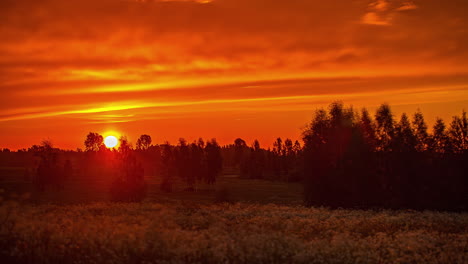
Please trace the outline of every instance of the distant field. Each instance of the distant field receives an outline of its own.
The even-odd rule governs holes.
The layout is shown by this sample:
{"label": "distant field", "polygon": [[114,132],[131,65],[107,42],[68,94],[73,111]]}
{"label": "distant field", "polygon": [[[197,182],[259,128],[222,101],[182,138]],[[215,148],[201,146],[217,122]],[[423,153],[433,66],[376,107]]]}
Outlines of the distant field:
{"label": "distant field", "polygon": [[468,263],[468,214],[406,211],[380,211],[310,209],[298,206],[258,205],[242,203],[232,204],[202,205],[187,201],[175,203],[111,204],[104,203],[62,206],[46,205],[33,206],[4,203],[0,208],[0,258],[3,263],[453,263]]}
{"label": "distant field", "polygon": [[[205,203],[210,203],[217,200],[220,192],[223,192],[223,198],[231,202],[241,202],[272,203],[290,205],[298,205],[302,204],[302,188],[301,184],[295,183],[275,182],[266,180],[255,180],[241,179],[230,170],[226,170],[224,174],[219,177],[215,185],[198,184],[196,192],[188,192],[184,191],[185,185],[179,178],[174,177],[174,190],[170,193],[164,192],[160,190],[159,185],[161,180],[158,176],[146,175],[145,180],[148,184],[148,195],[145,201],[152,202],[194,201]],[[109,187],[113,177],[106,172],[95,171],[75,175],[66,181],[65,185],[63,190],[57,190],[51,187],[47,188],[45,192],[38,192],[34,187],[32,183],[33,172],[26,173],[24,168],[14,168],[0,167],[0,189],[4,189],[9,194],[14,193],[20,195],[26,193],[30,193],[30,202],[69,204],[95,202],[109,202]]]}

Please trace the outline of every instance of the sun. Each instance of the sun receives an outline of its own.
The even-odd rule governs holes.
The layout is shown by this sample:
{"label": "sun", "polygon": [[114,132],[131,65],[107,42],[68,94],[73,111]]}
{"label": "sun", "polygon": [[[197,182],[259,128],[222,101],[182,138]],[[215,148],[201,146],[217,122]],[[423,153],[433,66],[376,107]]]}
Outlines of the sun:
{"label": "sun", "polygon": [[110,148],[114,148],[118,143],[118,139],[114,136],[107,136],[104,140],[104,145],[105,143],[106,147]]}

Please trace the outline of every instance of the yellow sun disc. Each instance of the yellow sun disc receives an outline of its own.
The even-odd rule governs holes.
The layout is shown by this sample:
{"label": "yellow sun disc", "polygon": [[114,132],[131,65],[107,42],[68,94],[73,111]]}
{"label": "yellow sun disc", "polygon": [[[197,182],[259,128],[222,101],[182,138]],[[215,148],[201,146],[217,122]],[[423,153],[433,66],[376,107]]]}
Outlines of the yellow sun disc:
{"label": "yellow sun disc", "polygon": [[105,143],[106,147],[111,148],[115,147],[118,143],[118,141],[116,137],[114,136],[107,136],[104,141],[104,145]]}

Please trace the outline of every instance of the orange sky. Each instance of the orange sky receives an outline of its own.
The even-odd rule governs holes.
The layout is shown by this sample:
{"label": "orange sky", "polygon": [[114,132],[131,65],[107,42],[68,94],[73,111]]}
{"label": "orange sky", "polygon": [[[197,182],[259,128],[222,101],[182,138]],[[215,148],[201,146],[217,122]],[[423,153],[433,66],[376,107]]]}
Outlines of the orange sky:
{"label": "orange sky", "polygon": [[316,109],[338,99],[357,108],[367,106],[371,111],[384,102],[391,104],[396,114],[407,112],[412,114],[420,107],[430,124],[439,116],[449,122],[451,117],[468,108],[468,2],[464,0],[327,0],[212,0],[1,0],[0,5],[0,147],[25,148],[49,138],[58,147],[72,149],[82,146],[87,132],[107,133],[114,130],[135,142],[140,133],[151,134],[156,144],[168,140],[174,144],[179,137],[190,139],[215,137],[223,144],[232,142],[237,136],[249,142],[259,138],[263,146],[270,145],[277,136],[299,138],[301,131]]}

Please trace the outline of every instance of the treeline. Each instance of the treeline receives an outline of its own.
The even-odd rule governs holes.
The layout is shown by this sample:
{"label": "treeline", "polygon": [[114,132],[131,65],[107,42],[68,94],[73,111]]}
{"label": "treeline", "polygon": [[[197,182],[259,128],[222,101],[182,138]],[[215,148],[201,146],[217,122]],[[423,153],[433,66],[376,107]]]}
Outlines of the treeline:
{"label": "treeline", "polygon": [[280,137],[273,144],[273,148],[264,149],[260,147],[259,141],[255,140],[250,147],[242,138],[237,138],[233,144],[223,147],[223,155],[226,167],[232,167],[237,168],[236,173],[239,173],[242,178],[253,179],[262,179],[295,182],[302,181],[302,163],[300,158],[302,151],[301,144],[297,140],[293,142],[290,138],[283,141]]}
{"label": "treeline", "polygon": [[172,191],[173,182],[172,177],[177,175],[184,180],[187,185],[186,191],[194,191],[195,184],[198,182],[203,182],[209,184],[214,184],[218,175],[221,173],[222,169],[223,161],[221,153],[221,148],[215,139],[210,140],[205,143],[202,138],[195,142],[188,144],[185,139],[180,139],[178,145],[172,147],[169,143],[159,146],[161,148],[160,173],[162,180],[161,189],[165,191]]}
{"label": "treeline", "polygon": [[[186,184],[185,191],[194,191],[198,183],[214,184],[222,169],[223,159],[221,153],[221,148],[214,138],[206,142],[201,138],[195,142],[189,143],[181,137],[177,145],[171,145],[167,142],[160,145],[152,145],[151,135],[141,135],[138,139],[134,149],[125,136],[120,137],[118,147],[111,149],[105,147],[103,136],[97,133],[90,132],[84,142],[85,150],[76,152],[64,151],[53,147],[48,140],[39,145],[34,145],[25,152],[33,154],[36,158],[36,167],[33,180],[38,190],[44,191],[46,186],[57,187],[50,190],[59,189],[63,187],[65,180],[80,170],[83,178],[88,174],[100,177],[111,174],[113,178],[109,191],[113,201],[140,201],[145,198],[147,191],[147,185],[144,178],[145,174],[145,167],[147,170],[146,175],[161,178],[160,190],[171,192],[177,176]],[[75,166],[81,167],[73,169],[71,159],[75,160]]]}
{"label": "treeline", "polygon": [[[53,148],[49,142],[10,154],[8,150],[0,152],[0,161],[6,156],[18,155],[17,159],[26,160],[27,155],[33,153],[37,160],[33,180],[41,191],[46,185],[52,185],[59,189],[63,186],[65,179],[80,169],[85,176],[93,169],[111,164],[115,180],[111,187],[112,200],[123,201],[138,201],[144,198],[146,191],[144,175],[160,177],[160,189],[171,193],[176,176],[186,184],[185,190],[194,191],[199,183],[214,184],[223,169],[230,173],[249,179],[262,179],[304,183],[304,202],[310,206],[351,207],[421,208],[442,209],[467,209],[468,163],[468,124],[466,112],[454,117],[447,126],[442,119],[437,119],[432,129],[428,128],[422,112],[418,111],[410,117],[403,113],[397,121],[388,104],[381,105],[373,116],[365,109],[357,111],[340,103],[333,103],[326,109],[317,110],[312,121],[303,132],[303,145],[298,141],[278,138],[269,149],[262,148],[256,139],[250,146],[240,137],[231,144],[221,147],[214,139],[206,142],[202,139],[191,143],[182,138],[176,145],[169,144],[153,145],[151,135],[140,135],[134,149],[125,137],[121,137],[117,148],[109,149],[104,146],[102,136],[97,133],[89,133],[84,143],[85,150],[73,152]],[[84,157],[78,163],[76,156]]]}
{"label": "treeline", "polygon": [[468,162],[468,125],[466,112],[454,117],[448,129],[443,120],[438,118],[430,134],[422,113],[418,111],[410,118],[404,113],[397,122],[388,104],[383,104],[377,110],[373,119],[365,108],[359,114],[351,107],[345,108],[342,103],[332,103],[327,110],[322,109],[317,111],[312,121],[303,134],[304,145],[302,154],[306,205],[312,205],[338,207],[378,207],[403,208],[465,209],[468,204],[467,194],[468,178],[467,170]]}
{"label": "treeline", "polygon": [[[64,184],[71,174],[73,169],[70,160],[66,159],[62,165],[59,161],[59,156],[60,150],[52,148],[52,144],[50,141],[44,140],[40,146],[34,145],[29,151],[33,153],[38,159],[37,167],[35,175],[33,182],[38,190],[44,191],[46,186],[53,186],[56,190],[60,190],[64,188]],[[29,178],[29,170],[26,170],[28,176],[25,178]]]}

